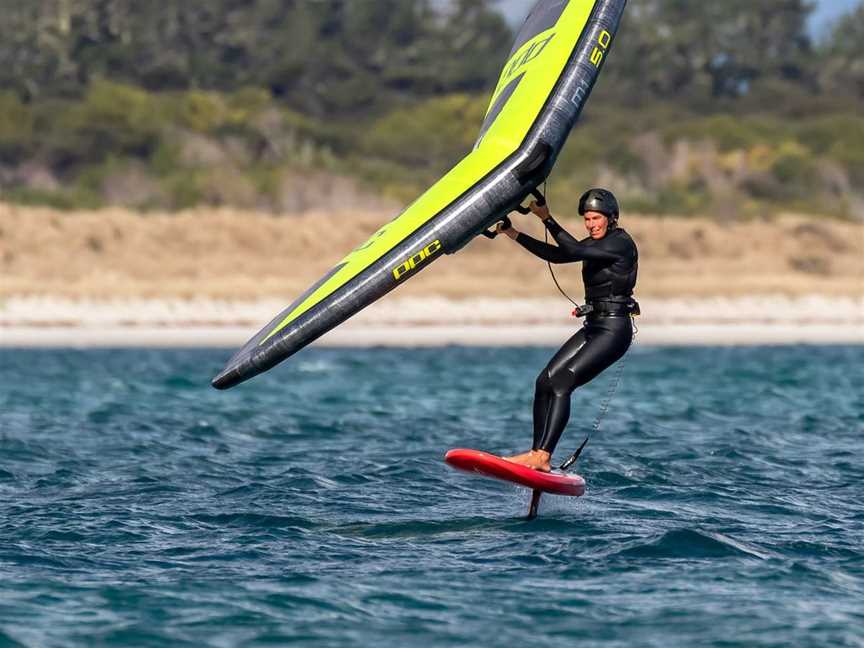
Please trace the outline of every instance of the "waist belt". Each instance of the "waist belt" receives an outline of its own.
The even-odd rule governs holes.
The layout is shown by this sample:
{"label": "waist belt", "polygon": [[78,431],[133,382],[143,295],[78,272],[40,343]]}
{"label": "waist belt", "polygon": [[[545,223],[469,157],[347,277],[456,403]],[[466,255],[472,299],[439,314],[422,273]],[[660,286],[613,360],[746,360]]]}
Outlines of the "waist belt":
{"label": "waist belt", "polygon": [[595,316],[623,316],[630,315],[637,316],[641,314],[641,310],[637,301],[631,297],[612,297],[600,299],[590,300],[583,306],[577,307],[573,314],[578,317],[582,317],[590,315]]}

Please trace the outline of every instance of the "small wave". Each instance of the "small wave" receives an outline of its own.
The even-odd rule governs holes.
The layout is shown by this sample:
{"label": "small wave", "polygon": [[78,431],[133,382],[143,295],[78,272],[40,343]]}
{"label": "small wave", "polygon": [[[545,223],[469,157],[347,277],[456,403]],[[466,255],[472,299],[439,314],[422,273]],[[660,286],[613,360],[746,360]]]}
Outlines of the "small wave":
{"label": "small wave", "polygon": [[33,566],[51,568],[58,568],[65,569],[70,567],[70,562],[62,557],[56,557],[24,551],[9,553],[0,553],[0,564],[6,562],[23,567],[29,567]]}
{"label": "small wave", "polygon": [[257,529],[296,528],[307,530],[315,526],[312,522],[305,518],[294,516],[283,516],[268,514],[242,513],[223,513],[210,515],[202,514],[191,516],[192,519],[200,523],[222,527],[230,526]]}
{"label": "small wave", "polygon": [[472,517],[459,519],[426,521],[411,521],[387,523],[358,523],[338,526],[331,529],[334,533],[355,537],[372,538],[393,538],[430,537],[448,534],[487,530],[502,530],[514,522],[480,517]]}
{"label": "small wave", "polygon": [[835,533],[826,533],[824,540],[797,540],[776,545],[786,555],[790,555],[806,559],[813,558],[823,559],[827,558],[860,560],[861,556],[860,549],[846,545],[835,540]]}
{"label": "small wave", "polygon": [[295,368],[296,371],[303,373],[323,373],[332,371],[336,368],[334,363],[321,360],[316,361],[309,361],[299,362]]}
{"label": "small wave", "polygon": [[43,542],[47,541],[64,542],[68,542],[72,543],[79,542],[83,542],[88,540],[88,536],[84,534],[69,530],[57,529],[53,529],[40,534],[39,535],[39,540]]}
{"label": "small wave", "polygon": [[745,556],[766,559],[770,556],[761,550],[719,533],[714,533],[689,529],[676,529],[665,533],[657,539],[651,542],[638,544],[627,548],[614,555],[626,557],[662,558],[676,559],[738,557]]}
{"label": "small wave", "polygon": [[8,634],[2,630],[0,630],[0,645],[1,645],[7,648],[25,648],[26,644],[19,642],[13,638]]}
{"label": "small wave", "polygon": [[173,375],[168,377],[164,380],[163,385],[168,388],[173,389],[186,390],[201,389],[202,386],[200,382],[191,380],[187,377],[178,375]]}
{"label": "small wave", "polygon": [[591,475],[591,479],[592,485],[599,487],[615,487],[636,485],[640,483],[636,480],[626,475],[619,472],[605,471],[600,471]]}
{"label": "small wave", "polygon": [[435,601],[404,593],[396,592],[380,592],[364,597],[363,604],[373,609],[383,606],[416,612],[421,610],[430,611],[448,612],[450,608],[446,603]]}

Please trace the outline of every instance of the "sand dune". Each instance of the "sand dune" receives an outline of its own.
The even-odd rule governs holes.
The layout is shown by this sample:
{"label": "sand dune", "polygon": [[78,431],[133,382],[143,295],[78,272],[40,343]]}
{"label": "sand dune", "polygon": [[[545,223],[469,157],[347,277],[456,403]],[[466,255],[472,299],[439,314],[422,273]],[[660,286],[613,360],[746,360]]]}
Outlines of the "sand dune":
{"label": "sand dune", "polygon": [[[281,301],[293,298],[393,215],[388,213],[314,213],[282,217],[228,210],[198,210],[175,214],[140,214],[118,209],[72,213],[0,204],[0,297],[43,295],[68,298],[206,298],[250,301],[271,298]],[[813,294],[854,297],[864,294],[864,225],[833,220],[811,220],[789,215],[758,222],[718,223],[710,220],[627,216],[621,221],[637,240],[641,251],[639,294],[644,297],[679,298],[733,297],[751,294],[797,296]],[[455,255],[439,261],[397,291],[400,297],[417,297],[430,294],[459,299],[479,297],[536,298],[557,296],[546,265],[503,237],[495,242],[480,238]],[[561,282],[577,299],[582,295],[578,263],[555,268]],[[521,217],[516,226],[540,237],[542,229],[533,217]],[[575,233],[581,232],[578,220],[564,218],[565,225]]]}

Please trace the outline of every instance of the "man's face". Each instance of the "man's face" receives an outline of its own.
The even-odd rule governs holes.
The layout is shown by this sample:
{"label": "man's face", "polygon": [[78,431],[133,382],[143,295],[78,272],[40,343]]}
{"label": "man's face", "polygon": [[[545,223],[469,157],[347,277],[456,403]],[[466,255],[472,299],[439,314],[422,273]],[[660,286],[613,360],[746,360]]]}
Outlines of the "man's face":
{"label": "man's face", "polygon": [[601,239],[606,235],[608,227],[608,218],[602,213],[593,211],[589,211],[584,214],[585,227],[592,239]]}

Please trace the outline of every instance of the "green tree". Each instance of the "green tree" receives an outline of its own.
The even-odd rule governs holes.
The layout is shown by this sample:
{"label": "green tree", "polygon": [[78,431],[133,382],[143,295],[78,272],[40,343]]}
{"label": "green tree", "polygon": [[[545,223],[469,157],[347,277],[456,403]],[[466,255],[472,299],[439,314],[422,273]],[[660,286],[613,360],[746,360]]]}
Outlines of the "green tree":
{"label": "green tree", "polygon": [[864,98],[864,1],[856,9],[839,20],[828,39],[823,45],[820,58],[822,65],[822,80],[830,91],[852,96],[859,99]]}
{"label": "green tree", "polygon": [[748,93],[763,79],[780,79],[793,82],[807,82],[811,47],[805,26],[813,5],[805,0],[726,0],[722,2],[700,3],[697,9],[689,0],[645,0],[629,9],[615,48],[614,76],[617,82],[626,86],[629,93],[687,100],[707,96],[713,98],[738,97]]}

